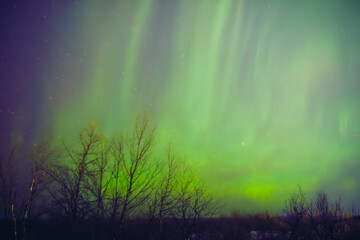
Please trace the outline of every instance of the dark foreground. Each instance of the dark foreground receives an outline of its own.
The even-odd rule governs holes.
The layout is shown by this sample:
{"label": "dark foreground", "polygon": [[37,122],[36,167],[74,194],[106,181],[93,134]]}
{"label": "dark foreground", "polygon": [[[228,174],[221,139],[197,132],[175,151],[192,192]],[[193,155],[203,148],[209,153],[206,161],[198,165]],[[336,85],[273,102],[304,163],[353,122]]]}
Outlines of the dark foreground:
{"label": "dark foreground", "polygon": [[[129,220],[125,225],[122,237],[116,236],[117,230],[116,222],[94,220],[90,220],[79,222],[75,224],[58,220],[40,220],[29,222],[27,225],[26,239],[43,240],[54,239],[76,239],[80,240],[113,239],[175,239],[255,239],[317,239],[321,240],[334,239],[360,239],[360,217],[350,217],[336,220],[304,219],[299,222],[295,222],[293,218],[272,216],[266,213],[263,213],[252,216],[248,215],[234,215],[230,217],[202,219],[191,226],[184,226],[175,219],[165,219],[163,234],[161,234],[157,226],[156,221],[140,218]],[[12,221],[1,221],[0,228],[0,239],[22,239],[21,225],[19,223],[16,237],[13,231],[14,226]]]}

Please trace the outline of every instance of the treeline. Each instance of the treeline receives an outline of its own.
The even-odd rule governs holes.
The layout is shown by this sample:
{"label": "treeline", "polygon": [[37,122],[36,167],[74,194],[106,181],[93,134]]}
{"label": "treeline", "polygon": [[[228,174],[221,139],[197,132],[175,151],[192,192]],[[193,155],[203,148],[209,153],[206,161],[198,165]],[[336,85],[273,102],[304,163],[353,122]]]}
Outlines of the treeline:
{"label": "treeline", "polygon": [[17,144],[13,144],[11,148],[2,152],[0,166],[0,239],[165,239],[314,239],[318,240],[333,239],[359,239],[360,235],[359,221],[354,217],[355,211],[345,212],[339,200],[331,202],[325,193],[318,193],[316,197],[309,199],[301,189],[289,197],[285,204],[284,211],[277,216],[267,213],[251,215],[234,213],[230,216],[216,217],[219,212],[219,202],[208,193],[206,186],[197,176],[196,171],[184,162],[169,145],[161,157],[156,157],[153,150],[156,140],[155,128],[151,125],[149,117],[145,116],[138,119],[130,134],[109,137],[102,134],[97,123],[88,124],[85,128],[79,131],[77,141],[72,143],[60,142],[46,138],[33,145],[27,155],[19,152]]}
{"label": "treeline", "polygon": [[291,195],[285,204],[284,215],[287,217],[284,219],[288,226],[290,239],[359,239],[360,235],[359,222],[357,218],[357,214],[355,208],[345,211],[341,204],[341,199],[334,201],[330,201],[326,193],[322,192],[318,192],[314,198],[307,198],[305,194],[299,186],[298,192]]}
{"label": "treeline", "polygon": [[[29,227],[37,221],[52,221],[57,220],[57,225],[75,239],[82,238],[81,226],[88,223],[95,228],[89,230],[92,234],[94,239],[104,239],[104,233],[111,239],[122,239],[127,238],[126,224],[129,219],[138,216],[148,219],[148,223],[155,229],[154,234],[159,238],[166,239],[164,228],[166,218],[176,219],[177,232],[187,240],[193,234],[200,219],[213,216],[218,210],[217,201],[209,195],[203,182],[197,178],[194,170],[186,165],[174,152],[169,145],[164,157],[165,161],[155,158],[153,152],[155,137],[155,128],[150,125],[150,119],[145,116],[136,121],[134,129],[130,134],[119,137],[108,137],[100,133],[97,123],[92,123],[80,131],[77,142],[70,144],[64,142],[60,148],[49,138],[45,139],[34,145],[27,159],[18,159],[15,144],[6,156],[2,155],[0,174],[0,216],[9,231],[5,231],[6,239],[30,239]],[[57,236],[47,236],[46,239],[51,239]]]}
{"label": "treeline", "polygon": [[307,197],[299,186],[299,190],[291,195],[286,201],[282,212],[276,215],[266,212],[251,215],[234,212],[231,216],[224,217],[214,220],[213,227],[217,227],[217,234],[222,237],[218,239],[261,239],[284,240],[331,240],[360,239],[360,219],[355,208],[350,209],[346,211],[341,204],[341,200],[331,201],[325,192],[319,192],[312,198]]}

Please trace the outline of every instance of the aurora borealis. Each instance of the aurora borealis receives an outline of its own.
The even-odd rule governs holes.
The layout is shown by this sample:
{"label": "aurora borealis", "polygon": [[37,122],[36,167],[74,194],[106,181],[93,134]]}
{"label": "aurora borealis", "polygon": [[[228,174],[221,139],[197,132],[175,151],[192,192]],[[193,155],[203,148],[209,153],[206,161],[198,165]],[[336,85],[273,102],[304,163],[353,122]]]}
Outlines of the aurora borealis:
{"label": "aurora borealis", "polygon": [[308,194],[323,189],[333,198],[341,197],[346,207],[360,200],[360,68],[360,3],[356,1],[290,1],[210,0],[182,1],[151,0],[125,1],[47,1],[41,4],[22,1],[9,1],[0,3],[0,131],[2,144],[20,137],[25,144],[30,144],[43,133],[69,139],[77,137],[76,132],[90,120],[99,119],[101,127],[106,134],[128,129],[137,115],[148,112],[157,128],[157,148],[160,156],[164,146],[170,141],[179,153],[195,165],[213,193],[223,198],[225,213],[234,209],[257,210],[276,210],[283,205],[284,199],[300,185]]}

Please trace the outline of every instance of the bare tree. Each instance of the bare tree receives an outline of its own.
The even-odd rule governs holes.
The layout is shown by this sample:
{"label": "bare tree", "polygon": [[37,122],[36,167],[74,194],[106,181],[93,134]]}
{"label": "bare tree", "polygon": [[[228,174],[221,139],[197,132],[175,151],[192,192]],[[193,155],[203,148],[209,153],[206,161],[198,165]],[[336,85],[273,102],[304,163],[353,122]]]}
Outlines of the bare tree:
{"label": "bare tree", "polygon": [[2,153],[0,157],[0,213],[0,217],[8,220],[12,218],[12,203],[13,203],[12,199],[14,195],[14,191],[16,183],[16,174],[14,170],[15,165],[16,145],[15,143],[11,148],[9,156],[5,157],[4,154],[6,153]]}
{"label": "bare tree", "polygon": [[105,219],[106,213],[106,202],[108,195],[109,185],[111,178],[109,167],[110,162],[112,159],[112,155],[113,141],[103,136],[99,141],[94,147],[94,154],[95,158],[90,163],[87,170],[88,174],[86,184],[87,184],[85,188],[89,191],[89,200],[91,204],[92,215],[94,216],[96,221],[94,230],[95,232],[95,239],[101,239],[100,233],[101,231],[101,221]]}
{"label": "bare tree", "polygon": [[164,230],[164,218],[170,217],[174,206],[175,206],[175,201],[176,199],[174,195],[175,182],[176,178],[176,171],[178,166],[175,155],[169,144],[167,151],[167,164],[166,166],[167,168],[159,179],[159,183],[155,186],[155,190],[153,196],[152,201],[149,201],[149,213],[150,221],[156,220],[158,226],[161,239],[165,239]]}
{"label": "bare tree", "polygon": [[108,205],[107,213],[111,220],[115,220],[115,218],[119,215],[121,204],[122,197],[122,193],[124,188],[123,183],[122,166],[124,159],[124,153],[123,142],[120,138],[114,141],[112,150],[113,162],[110,166],[109,192],[108,193]]}
{"label": "bare tree", "polygon": [[[26,237],[26,225],[30,218],[31,210],[34,204],[33,203],[38,197],[48,186],[50,184],[49,177],[46,170],[48,164],[56,155],[55,151],[52,146],[52,139],[48,138],[41,140],[39,144],[35,144],[31,154],[30,161],[30,177],[28,185],[28,194],[26,199],[26,203],[24,208],[24,212],[22,218],[22,225],[23,231],[22,238],[25,239]],[[43,211],[39,210],[38,214],[41,214]]]}
{"label": "bare tree", "polygon": [[196,176],[189,168],[183,167],[180,171],[177,181],[176,198],[176,203],[174,215],[182,231],[184,239],[191,239],[192,234],[194,234],[197,226],[202,218],[210,217],[217,213],[218,209],[218,202],[207,193],[206,187]]}
{"label": "bare tree", "polygon": [[315,199],[312,201],[311,213],[310,217],[314,218],[314,214],[316,219],[318,220],[313,222],[313,229],[316,235],[320,239],[344,239],[346,234],[346,230],[345,217],[343,212],[343,208],[341,206],[341,201],[340,199],[333,202],[329,201],[327,194],[323,192],[318,192]]}
{"label": "bare tree", "polygon": [[18,215],[16,210],[17,202],[17,190],[18,186],[17,173],[15,168],[16,166],[16,156],[17,142],[11,145],[10,150],[8,157],[4,157],[5,149],[1,156],[0,163],[0,213],[5,220],[11,220],[13,227],[13,236],[14,240],[17,240],[18,237],[17,222]]}
{"label": "bare tree", "polygon": [[88,167],[93,162],[96,157],[94,150],[96,145],[99,141],[100,137],[97,132],[97,123],[90,123],[85,130],[80,131],[79,137],[80,149],[74,151],[65,145],[67,159],[69,159],[70,163],[66,165],[63,163],[53,166],[49,172],[55,183],[54,190],[51,194],[59,211],[73,222],[75,222],[80,218],[82,218],[89,213],[90,209],[88,198],[88,190],[86,186],[89,186],[88,181],[89,174]]}
{"label": "bare tree", "polygon": [[112,140],[110,141],[103,137],[101,141],[97,145],[95,151],[94,149],[95,158],[89,166],[89,184],[88,188],[93,199],[94,205],[94,214],[97,219],[105,217],[105,201],[107,197],[108,193],[110,179],[109,172],[109,163],[112,158],[112,149],[114,145]]}
{"label": "bare tree", "polygon": [[123,161],[121,161],[121,167],[123,178],[124,188],[121,211],[120,210],[119,233],[119,237],[122,238],[123,232],[123,228],[125,221],[130,213],[145,202],[149,198],[151,191],[151,185],[155,178],[158,172],[158,167],[151,158],[151,152],[154,142],[154,128],[150,126],[150,120],[146,115],[141,119],[137,119],[134,134],[125,140],[125,151]]}
{"label": "bare tree", "polygon": [[299,191],[293,194],[286,203],[284,212],[287,216],[287,222],[290,228],[290,239],[344,239],[346,235],[346,219],[343,213],[340,199],[333,202],[329,201],[326,193],[322,192],[317,193],[316,198],[308,200],[299,186]]}
{"label": "bare tree", "polygon": [[284,214],[286,215],[287,219],[287,223],[289,224],[290,230],[290,239],[296,239],[301,238],[302,235],[303,237],[303,232],[304,222],[307,215],[308,209],[308,201],[305,194],[302,190],[300,186],[298,186],[298,192],[292,194],[289,199],[285,202]]}

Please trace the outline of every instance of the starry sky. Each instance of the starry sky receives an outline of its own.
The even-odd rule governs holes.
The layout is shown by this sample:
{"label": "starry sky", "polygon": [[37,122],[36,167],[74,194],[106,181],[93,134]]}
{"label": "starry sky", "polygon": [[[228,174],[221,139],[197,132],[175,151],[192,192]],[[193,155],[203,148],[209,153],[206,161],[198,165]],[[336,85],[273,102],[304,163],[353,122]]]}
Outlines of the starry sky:
{"label": "starry sky", "polygon": [[267,209],[278,211],[283,205],[285,199],[300,186],[310,194],[320,190],[326,191],[332,198],[340,197],[346,206],[360,201],[360,64],[360,3],[356,1],[204,0],[53,1],[0,1],[0,139],[2,146],[20,138],[24,145],[30,145],[41,135],[48,134],[70,140],[77,138],[76,132],[90,120],[98,119],[102,130],[108,135],[129,129],[137,116],[147,110],[157,128],[157,141],[156,154],[160,155],[166,144],[171,141],[178,153],[199,169],[199,174],[209,186],[211,192],[223,199],[225,213],[235,209],[251,211]]}

